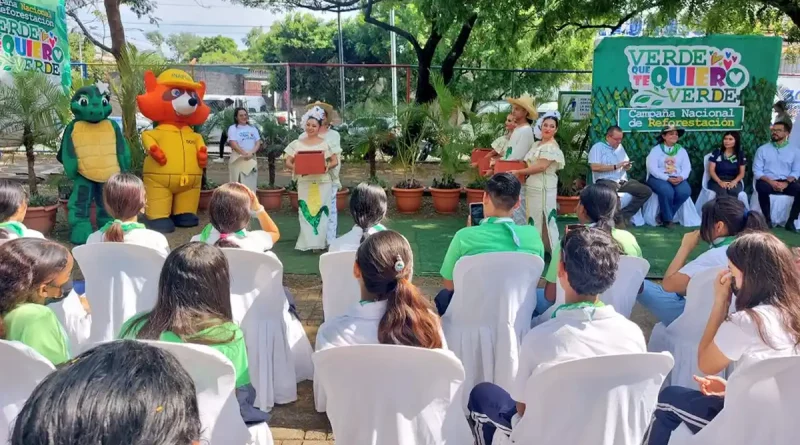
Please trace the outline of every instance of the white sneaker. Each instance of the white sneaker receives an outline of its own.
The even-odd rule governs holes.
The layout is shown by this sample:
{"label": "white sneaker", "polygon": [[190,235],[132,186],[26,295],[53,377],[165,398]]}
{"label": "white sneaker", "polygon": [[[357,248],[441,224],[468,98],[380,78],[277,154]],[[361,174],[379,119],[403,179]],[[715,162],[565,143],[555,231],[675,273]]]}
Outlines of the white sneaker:
{"label": "white sneaker", "polygon": [[212,161],[215,163],[224,163],[225,161],[225,159],[223,158],[217,158]]}

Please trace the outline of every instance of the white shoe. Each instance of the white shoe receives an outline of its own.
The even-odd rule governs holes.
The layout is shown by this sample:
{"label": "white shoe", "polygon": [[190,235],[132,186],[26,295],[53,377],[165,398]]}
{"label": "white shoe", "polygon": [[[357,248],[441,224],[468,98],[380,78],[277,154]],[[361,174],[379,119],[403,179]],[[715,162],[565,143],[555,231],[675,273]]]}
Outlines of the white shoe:
{"label": "white shoe", "polygon": [[215,163],[224,163],[225,161],[225,159],[223,158],[217,158],[212,161]]}

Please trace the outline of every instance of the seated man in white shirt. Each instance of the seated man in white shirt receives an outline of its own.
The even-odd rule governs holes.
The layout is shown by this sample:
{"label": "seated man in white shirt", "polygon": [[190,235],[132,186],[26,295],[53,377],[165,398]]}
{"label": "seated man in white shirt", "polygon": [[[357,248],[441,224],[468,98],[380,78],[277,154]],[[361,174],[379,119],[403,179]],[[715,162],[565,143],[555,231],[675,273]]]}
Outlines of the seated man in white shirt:
{"label": "seated man in white shirt", "polygon": [[793,126],[790,122],[776,122],[771,129],[771,142],[763,145],[757,149],[753,164],[753,170],[755,181],[755,190],[762,213],[767,220],[769,226],[772,227],[771,214],[771,195],[788,195],[794,198],[793,204],[790,210],[786,229],[790,231],[796,231],[795,222],[800,214],[800,171],[800,148],[791,145],[788,140]]}
{"label": "seated man in white shirt", "polygon": [[561,260],[558,267],[558,278],[564,290],[566,303],[558,307],[550,320],[534,328],[525,336],[520,350],[519,369],[510,394],[499,386],[486,382],[478,384],[471,392],[468,403],[469,419],[479,444],[491,444],[496,429],[510,435],[512,428],[525,413],[526,403],[536,403],[524,399],[527,381],[539,367],[570,360],[606,355],[647,352],[644,335],[637,325],[616,312],[613,307],[604,305],[598,296],[611,287],[616,278],[620,253],[620,248],[607,232],[595,228],[581,227],[567,232],[561,242]]}

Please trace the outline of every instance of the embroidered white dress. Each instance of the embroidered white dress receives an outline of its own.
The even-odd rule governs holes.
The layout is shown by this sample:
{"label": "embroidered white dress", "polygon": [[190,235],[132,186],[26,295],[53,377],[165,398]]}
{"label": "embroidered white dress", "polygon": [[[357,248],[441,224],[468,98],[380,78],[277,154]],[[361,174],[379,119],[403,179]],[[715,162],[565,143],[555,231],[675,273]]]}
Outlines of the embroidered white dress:
{"label": "embroidered white dress", "polygon": [[535,164],[540,158],[553,161],[547,169],[541,173],[530,175],[526,181],[525,192],[527,204],[527,212],[528,222],[539,229],[540,234],[544,234],[542,228],[547,226],[550,249],[559,244],[559,233],[556,221],[557,213],[557,194],[558,178],[556,172],[565,167],[565,160],[558,144],[554,139],[545,143],[536,141],[524,159],[528,166]]}
{"label": "embroidered white dress", "polygon": [[[327,142],[332,153],[338,156],[338,164],[328,172],[331,177],[332,183],[331,198],[330,215],[328,224],[327,239],[329,245],[337,238],[338,221],[337,198],[337,193],[342,187],[339,174],[342,166],[342,159],[341,155],[342,151],[340,134],[336,130],[328,129],[321,137]],[[299,139],[306,139],[306,132],[300,135]]]}
{"label": "embroidered white dress", "polygon": [[[298,190],[298,217],[300,225],[300,231],[295,249],[303,251],[318,249],[325,249],[327,245],[328,226],[331,215],[331,208],[332,180],[330,174],[326,173],[316,175],[295,175],[294,178],[297,182]],[[299,152],[308,151],[323,151],[327,160],[334,154],[327,142],[324,141],[318,144],[309,146],[305,144],[298,139],[290,143],[285,150],[286,155],[293,157]]]}

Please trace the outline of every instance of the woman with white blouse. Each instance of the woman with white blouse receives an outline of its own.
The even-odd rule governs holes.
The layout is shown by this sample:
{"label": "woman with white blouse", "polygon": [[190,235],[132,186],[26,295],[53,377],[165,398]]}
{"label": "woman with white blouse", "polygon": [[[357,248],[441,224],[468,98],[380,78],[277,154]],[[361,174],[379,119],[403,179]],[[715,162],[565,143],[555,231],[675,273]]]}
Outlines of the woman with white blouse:
{"label": "woman with white blouse", "polygon": [[691,172],[691,163],[687,152],[677,141],[684,135],[685,130],[671,125],[663,128],[658,138],[658,144],[652,148],[646,159],[646,163],[648,174],[647,184],[658,197],[662,225],[670,228],[674,225],[673,221],[677,212],[687,199],[691,198],[691,188],[687,180]]}

